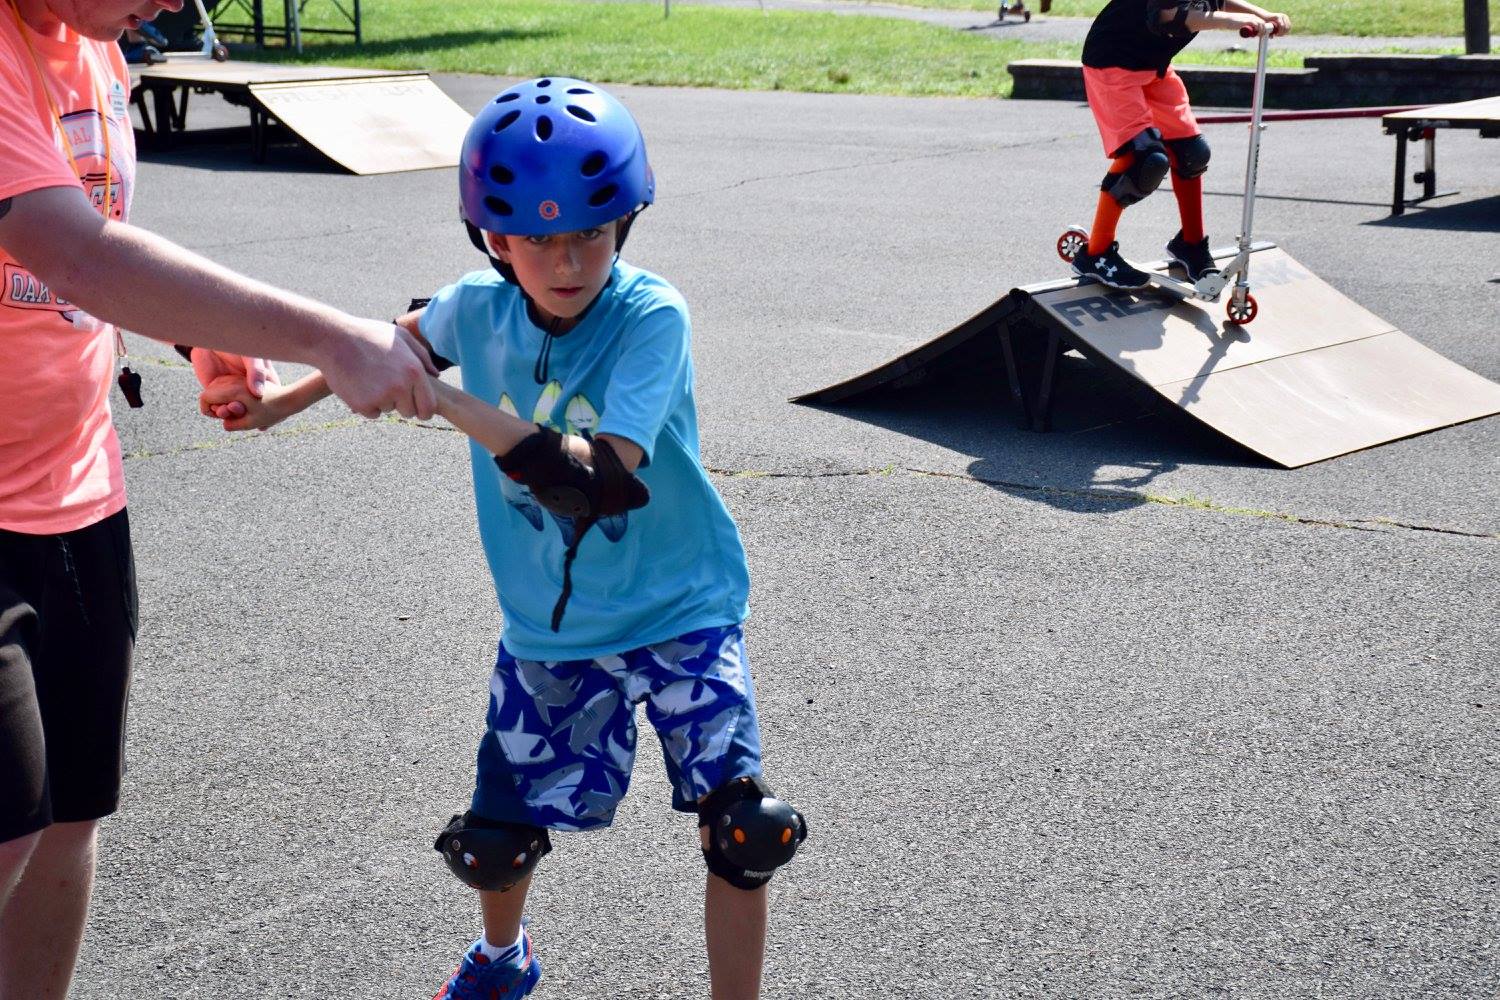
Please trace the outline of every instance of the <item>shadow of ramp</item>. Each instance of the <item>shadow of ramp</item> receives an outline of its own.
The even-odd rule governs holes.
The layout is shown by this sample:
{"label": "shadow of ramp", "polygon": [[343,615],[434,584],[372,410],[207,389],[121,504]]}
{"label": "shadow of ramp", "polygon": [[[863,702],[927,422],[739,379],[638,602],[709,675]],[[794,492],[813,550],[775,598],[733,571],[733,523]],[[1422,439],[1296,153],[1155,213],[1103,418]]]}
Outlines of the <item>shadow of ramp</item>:
{"label": "shadow of ramp", "polygon": [[[1499,412],[1500,386],[1437,355],[1332,288],[1271,243],[1253,247],[1249,279],[1261,307],[1254,327],[1238,329],[1218,320],[1212,303],[1179,301],[1157,292],[1131,294],[1073,280],[1019,287],[954,329],[869,372],[791,400],[798,403],[827,406],[848,405],[876,393],[978,385],[993,398],[1008,394],[1026,427],[1049,430],[1064,359],[1071,350],[1246,449],[1290,469]],[[1103,394],[1083,403],[1097,421]]]}
{"label": "shadow of ramp", "polygon": [[1017,418],[1021,414],[1002,391],[997,394],[993,366],[951,366],[939,376],[900,388],[878,387],[846,405],[805,404],[972,457],[966,471],[974,480],[1007,495],[1073,513],[1113,513],[1150,502],[1145,495],[1157,477],[1183,466],[1227,466],[1258,462],[1259,458],[1194,422],[1177,420],[1147,388],[1115,377],[1073,353],[1058,359],[1055,432],[1044,436],[1032,432]]}

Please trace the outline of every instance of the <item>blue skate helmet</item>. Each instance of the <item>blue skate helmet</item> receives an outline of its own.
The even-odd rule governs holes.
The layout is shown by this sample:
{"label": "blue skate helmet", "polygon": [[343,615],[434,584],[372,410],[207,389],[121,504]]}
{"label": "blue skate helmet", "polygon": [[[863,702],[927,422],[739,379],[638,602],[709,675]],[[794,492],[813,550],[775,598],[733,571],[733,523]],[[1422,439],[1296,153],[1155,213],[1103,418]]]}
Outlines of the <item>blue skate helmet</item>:
{"label": "blue skate helmet", "polygon": [[625,217],[617,244],[617,251],[636,213],[654,200],[655,183],[640,129],[626,108],[601,88],[579,79],[544,77],[517,84],[502,92],[476,116],[464,139],[459,170],[461,214],[477,247],[489,254],[478,230],[525,236],[547,235],[589,229]]}

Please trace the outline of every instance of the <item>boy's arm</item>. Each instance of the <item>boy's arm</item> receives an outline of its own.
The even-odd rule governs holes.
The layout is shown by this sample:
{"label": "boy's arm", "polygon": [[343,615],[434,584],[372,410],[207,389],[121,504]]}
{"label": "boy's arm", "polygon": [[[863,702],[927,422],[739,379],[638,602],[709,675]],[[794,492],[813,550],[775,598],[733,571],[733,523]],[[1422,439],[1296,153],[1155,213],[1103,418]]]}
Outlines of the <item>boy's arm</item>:
{"label": "boy's arm", "polygon": [[[644,506],[649,500],[649,489],[633,474],[634,462],[627,466],[625,455],[616,450],[617,437],[601,434],[598,448],[580,436],[564,435],[507,413],[461,390],[433,379],[438,413],[495,456],[502,473],[529,487],[538,501],[552,512],[572,516],[607,516]],[[636,451],[635,462],[640,460],[639,448],[622,441]]]}
{"label": "boy's arm", "polygon": [[1223,11],[1205,13],[1197,10],[1189,10],[1184,17],[1180,12],[1181,6],[1164,8],[1159,15],[1159,22],[1163,25],[1169,25],[1180,17],[1182,25],[1189,31],[1196,32],[1207,30],[1237,30],[1246,25],[1258,27],[1263,22],[1273,24],[1272,34],[1281,35],[1290,31],[1290,19],[1284,14],[1268,12],[1244,0],[1224,0]]}

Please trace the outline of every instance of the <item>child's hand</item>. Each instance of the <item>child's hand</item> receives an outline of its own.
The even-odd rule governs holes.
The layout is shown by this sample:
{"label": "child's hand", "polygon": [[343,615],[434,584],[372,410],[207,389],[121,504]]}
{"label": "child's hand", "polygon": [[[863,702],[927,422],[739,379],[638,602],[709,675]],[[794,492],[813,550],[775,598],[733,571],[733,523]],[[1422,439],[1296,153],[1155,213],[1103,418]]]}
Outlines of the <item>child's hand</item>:
{"label": "child's hand", "polygon": [[237,401],[243,408],[243,415],[225,417],[222,421],[225,431],[265,430],[280,422],[288,415],[275,402],[288,391],[284,386],[268,382],[264,386],[259,400],[249,392],[241,375],[226,374],[214,378],[204,389],[199,398],[200,412],[206,416],[214,416],[214,409]]}
{"label": "child's hand", "polygon": [[1272,36],[1283,36],[1289,34],[1291,30],[1291,22],[1289,16],[1284,13],[1275,12],[1268,14],[1265,20],[1273,26]]}

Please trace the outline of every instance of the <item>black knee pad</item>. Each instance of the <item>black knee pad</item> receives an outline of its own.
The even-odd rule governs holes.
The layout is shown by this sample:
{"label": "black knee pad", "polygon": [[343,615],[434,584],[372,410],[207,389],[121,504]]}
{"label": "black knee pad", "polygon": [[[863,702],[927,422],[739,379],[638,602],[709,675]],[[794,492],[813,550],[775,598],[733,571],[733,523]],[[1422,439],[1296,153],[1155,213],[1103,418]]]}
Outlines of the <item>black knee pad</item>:
{"label": "black knee pad", "polygon": [[1211,148],[1202,135],[1179,139],[1167,140],[1166,144],[1175,158],[1176,162],[1173,173],[1186,178],[1195,178],[1205,173],[1211,158]]}
{"label": "black knee pad", "polygon": [[1170,168],[1170,160],[1158,129],[1152,128],[1142,132],[1116,151],[1115,156],[1131,155],[1133,161],[1123,172],[1107,173],[1100,188],[1111,196],[1123,207],[1128,207],[1144,199],[1159,187]]}
{"label": "black knee pad", "polygon": [[776,869],[789,862],[807,835],[807,825],[803,815],[785,801],[776,798],[760,777],[740,777],[710,793],[699,806],[699,826],[708,830],[709,845],[704,851],[705,862],[710,871],[741,890],[753,890],[769,882]]}
{"label": "black knee pad", "polygon": [[456,877],[472,888],[490,891],[506,891],[525,879],[543,856],[551,850],[550,839],[546,830],[538,827],[488,819],[470,812],[453,817],[438,837],[434,845]]}

